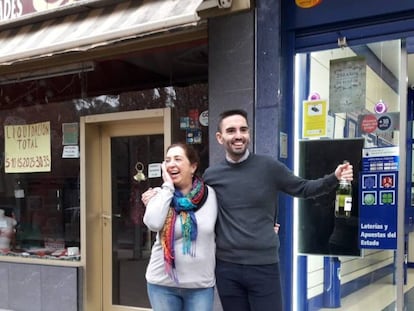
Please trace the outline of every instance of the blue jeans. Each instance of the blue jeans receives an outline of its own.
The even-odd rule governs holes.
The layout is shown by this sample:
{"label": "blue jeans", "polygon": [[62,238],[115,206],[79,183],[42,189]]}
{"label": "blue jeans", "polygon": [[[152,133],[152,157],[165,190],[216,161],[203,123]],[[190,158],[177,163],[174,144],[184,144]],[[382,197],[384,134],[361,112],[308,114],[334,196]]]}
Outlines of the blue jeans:
{"label": "blue jeans", "polygon": [[282,311],[283,309],[279,268],[278,263],[265,265],[246,265],[238,264],[222,261],[217,259],[216,264],[216,280],[218,292],[221,302],[224,311]]}
{"label": "blue jeans", "polygon": [[147,283],[147,289],[149,298],[153,311],[213,311],[214,293],[214,288],[198,288],[192,289],[173,287],[162,286],[153,284]]}

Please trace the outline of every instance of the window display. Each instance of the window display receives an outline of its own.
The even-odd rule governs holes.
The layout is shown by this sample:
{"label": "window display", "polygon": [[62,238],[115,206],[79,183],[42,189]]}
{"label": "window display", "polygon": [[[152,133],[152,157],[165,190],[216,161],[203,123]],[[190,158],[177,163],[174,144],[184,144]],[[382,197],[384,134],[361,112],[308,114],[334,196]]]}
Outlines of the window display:
{"label": "window display", "polygon": [[[82,253],[81,237],[80,176],[80,138],[79,121],[81,116],[126,111],[157,108],[172,107],[178,116],[187,116],[189,110],[194,108],[194,101],[201,112],[208,109],[206,84],[193,85],[181,87],[156,88],[113,95],[105,95],[86,98],[82,96],[85,92],[77,93],[78,89],[73,82],[78,80],[68,75],[68,93],[60,100],[53,101],[49,98],[28,97],[35,92],[29,88],[35,88],[39,92],[39,87],[51,84],[47,82],[26,82],[19,84],[19,88],[28,90],[28,94],[14,97],[10,93],[8,109],[1,110],[0,118],[4,126],[0,131],[0,148],[3,152],[0,175],[0,261],[3,256],[31,258],[54,259],[75,261],[80,260]],[[186,141],[186,131],[180,131],[177,123],[176,140]],[[204,154],[208,154],[207,143],[195,146]],[[208,136],[208,127],[201,127],[203,138]],[[85,81],[79,78],[79,89],[86,85]],[[2,92],[7,98],[9,87],[3,87]],[[6,217],[12,222],[2,222],[2,217]],[[207,163],[205,157],[201,166],[207,167]]]}

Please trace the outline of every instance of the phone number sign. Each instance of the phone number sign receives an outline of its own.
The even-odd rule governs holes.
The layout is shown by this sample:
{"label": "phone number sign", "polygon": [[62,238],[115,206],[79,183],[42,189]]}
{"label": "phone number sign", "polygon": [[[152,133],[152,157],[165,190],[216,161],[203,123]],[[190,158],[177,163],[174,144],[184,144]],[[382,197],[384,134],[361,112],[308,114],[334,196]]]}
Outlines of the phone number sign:
{"label": "phone number sign", "polygon": [[51,172],[51,145],[50,122],[41,122],[41,123],[18,125],[8,125],[4,127],[5,145],[5,160],[4,164],[6,173],[20,173],[43,172]]}

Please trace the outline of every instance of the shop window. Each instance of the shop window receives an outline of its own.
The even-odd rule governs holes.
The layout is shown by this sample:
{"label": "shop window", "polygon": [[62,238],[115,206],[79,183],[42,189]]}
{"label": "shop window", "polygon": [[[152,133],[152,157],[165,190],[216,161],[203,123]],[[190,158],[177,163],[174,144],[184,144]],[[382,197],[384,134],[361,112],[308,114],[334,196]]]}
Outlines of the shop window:
{"label": "shop window", "polygon": [[[60,88],[61,93],[66,92],[64,97],[58,98],[59,91],[45,93],[40,89],[47,84],[43,81],[27,82],[14,86],[22,93],[7,95],[7,91],[14,85],[2,88],[3,100],[7,98],[7,104],[0,106],[8,108],[0,110],[0,117],[4,126],[0,131],[0,151],[4,154],[0,176],[0,256],[18,256],[36,258],[79,260],[82,253],[80,225],[80,192],[79,121],[81,116],[136,110],[171,107],[177,120],[207,111],[208,107],[207,94],[207,84],[196,84],[180,87],[165,87],[88,97],[81,89],[86,83],[81,79],[72,85],[68,76],[66,89]],[[174,130],[174,140],[185,141],[188,137],[188,129],[195,129],[201,138],[193,143],[200,152],[202,160],[201,169],[207,168],[208,162],[208,128],[203,124],[182,129],[177,121]],[[12,131],[25,131],[38,124],[46,124],[47,129],[42,141],[32,141],[27,137],[26,148],[33,148],[33,153],[23,152],[13,144],[23,136]],[[2,221],[2,210],[6,219],[10,222]]]}

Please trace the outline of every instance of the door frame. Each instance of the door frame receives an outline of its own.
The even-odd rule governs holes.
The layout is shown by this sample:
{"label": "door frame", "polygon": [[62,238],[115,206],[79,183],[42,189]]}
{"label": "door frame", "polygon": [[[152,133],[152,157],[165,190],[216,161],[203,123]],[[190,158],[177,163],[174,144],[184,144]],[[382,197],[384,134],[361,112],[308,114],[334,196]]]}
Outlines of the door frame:
{"label": "door frame", "polygon": [[[112,286],[111,276],[105,278],[103,273],[104,269],[111,269],[111,261],[105,254],[112,251],[112,245],[104,245],[103,226],[110,225],[110,220],[102,216],[111,212],[110,201],[111,186],[110,181],[110,159],[110,145],[107,139],[102,139],[105,135],[105,131],[110,131],[110,136],[126,136],[141,135],[164,134],[164,150],[171,144],[172,128],[171,108],[161,108],[136,111],[132,111],[86,116],[80,118],[80,155],[81,159],[80,176],[81,200],[81,232],[82,260],[84,264],[83,279],[83,305],[85,310],[140,310],[136,308],[127,308],[123,307],[111,308]],[[109,152],[100,152],[105,149]]]}

